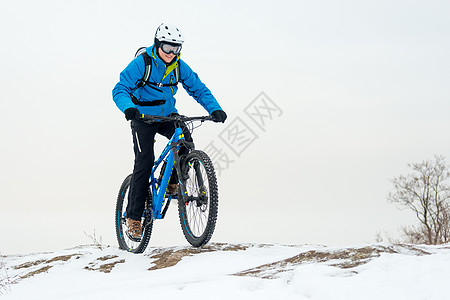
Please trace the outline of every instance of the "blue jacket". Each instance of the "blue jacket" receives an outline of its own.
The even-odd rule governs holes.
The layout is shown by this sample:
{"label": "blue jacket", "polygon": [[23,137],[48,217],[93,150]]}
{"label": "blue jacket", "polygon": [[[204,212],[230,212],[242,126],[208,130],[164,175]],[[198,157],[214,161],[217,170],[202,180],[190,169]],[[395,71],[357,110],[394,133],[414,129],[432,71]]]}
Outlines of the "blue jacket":
{"label": "blue jacket", "polygon": [[[115,86],[112,92],[114,101],[119,109],[123,112],[128,108],[133,107],[137,108],[142,114],[146,114],[162,116],[167,116],[172,113],[177,111],[175,107],[176,100],[174,96],[178,90],[178,86],[171,86],[159,87],[154,85],[148,84],[140,88],[134,89],[143,76],[145,71],[145,64],[143,56],[139,55],[120,73],[120,80]],[[180,66],[180,72],[179,81],[187,92],[192,97],[206,109],[209,114],[216,110],[222,110],[219,104],[205,84],[201,82],[197,74],[178,56],[170,65],[166,65],[160,57],[155,53],[154,45],[146,49],[147,53],[152,57],[152,67],[149,82],[168,84],[175,82],[174,68],[178,63]],[[154,101],[156,100],[165,100],[165,103],[155,106],[145,106],[139,105],[139,102]],[[131,96],[131,92],[138,100],[137,104],[133,103]]]}

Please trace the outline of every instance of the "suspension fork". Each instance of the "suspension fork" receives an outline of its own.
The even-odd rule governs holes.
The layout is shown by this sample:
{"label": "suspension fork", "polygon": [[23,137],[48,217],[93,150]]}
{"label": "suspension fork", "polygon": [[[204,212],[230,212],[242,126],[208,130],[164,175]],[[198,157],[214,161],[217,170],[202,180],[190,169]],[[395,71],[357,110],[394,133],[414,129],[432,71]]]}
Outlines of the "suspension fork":
{"label": "suspension fork", "polygon": [[[179,155],[178,156],[178,151],[182,145],[190,151],[196,148],[193,142],[189,142],[185,140],[184,136],[183,131],[180,124],[176,125],[175,135],[177,138],[170,144],[174,159],[174,167],[176,171],[178,176],[178,180],[180,188],[180,192],[179,199],[186,203],[187,188],[186,190],[185,182],[188,178],[187,174],[184,174],[181,164],[181,159]],[[196,173],[199,174],[197,171],[200,169],[197,161]],[[200,175],[200,181],[203,187],[203,180]]]}
{"label": "suspension fork", "polygon": [[194,169],[196,174],[196,178],[199,185],[201,194],[200,196],[202,196],[206,193],[204,183],[203,177],[201,173],[200,164],[200,162],[199,161],[195,161],[194,164]]}
{"label": "suspension fork", "polygon": [[199,161],[194,161],[193,166],[195,173],[195,178],[197,181],[200,188],[198,192],[198,196],[188,195],[187,190],[185,184],[186,180],[190,177],[186,174],[180,172],[181,176],[179,176],[179,180],[180,186],[181,195],[179,195],[179,200],[187,204],[187,203],[191,202],[195,202],[198,207],[199,207],[207,203],[207,199],[206,190],[201,170]]}

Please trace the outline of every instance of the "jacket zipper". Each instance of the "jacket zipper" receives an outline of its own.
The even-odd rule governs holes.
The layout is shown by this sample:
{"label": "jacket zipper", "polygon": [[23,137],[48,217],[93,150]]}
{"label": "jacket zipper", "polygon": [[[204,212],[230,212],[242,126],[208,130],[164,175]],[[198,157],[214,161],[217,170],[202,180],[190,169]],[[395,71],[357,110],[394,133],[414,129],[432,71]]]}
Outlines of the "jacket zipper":
{"label": "jacket zipper", "polygon": [[[165,63],[164,65],[164,69],[163,78],[161,79],[160,83],[162,86],[162,82],[164,79],[165,74],[167,69],[167,65]],[[162,111],[161,113],[164,117],[164,103],[162,106]],[[163,99],[161,100],[165,100],[164,90],[162,87]]]}

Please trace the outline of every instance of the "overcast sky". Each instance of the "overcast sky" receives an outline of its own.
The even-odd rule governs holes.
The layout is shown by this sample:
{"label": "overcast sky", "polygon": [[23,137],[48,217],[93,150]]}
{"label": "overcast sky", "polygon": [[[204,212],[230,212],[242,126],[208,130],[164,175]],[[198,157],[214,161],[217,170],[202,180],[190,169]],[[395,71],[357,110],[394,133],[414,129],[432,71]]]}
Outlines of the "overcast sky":
{"label": "overcast sky", "polygon": [[[139,46],[151,46],[156,27],[162,22],[176,24],[186,36],[182,57],[209,87],[230,118],[225,124],[207,123],[193,133],[196,145],[203,149],[212,142],[234,161],[219,176],[219,217],[213,241],[343,245],[373,242],[378,232],[396,235],[400,226],[414,224],[414,216],[385,201],[391,186],[389,179],[408,172],[407,164],[433,158],[434,153],[449,157],[450,105],[450,5],[445,1],[150,1],[18,1],[2,1],[0,12],[1,45],[0,49],[1,127],[1,173],[0,250],[2,254],[60,249],[90,242],[84,232],[102,237],[104,243],[116,245],[113,217],[117,192],[124,177],[132,171],[133,151],[129,125],[112,100],[111,91]],[[150,246],[186,244],[177,219],[177,208],[173,204],[165,220],[156,222]],[[223,139],[232,122],[241,122],[258,137],[237,156]],[[261,129],[245,112],[262,91],[278,109]],[[182,114],[205,114],[203,109],[180,88],[176,106]],[[160,136],[157,143],[162,146],[166,140]]]}

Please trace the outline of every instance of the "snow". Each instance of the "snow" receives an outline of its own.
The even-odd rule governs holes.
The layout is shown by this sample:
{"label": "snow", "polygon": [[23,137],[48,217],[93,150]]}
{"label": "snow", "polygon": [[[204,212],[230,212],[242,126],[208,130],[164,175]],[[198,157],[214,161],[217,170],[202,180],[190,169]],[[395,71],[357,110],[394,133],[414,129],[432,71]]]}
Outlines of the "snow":
{"label": "snow", "polygon": [[[1,265],[0,272],[2,299],[118,299],[138,297],[163,297],[170,300],[180,296],[186,299],[203,299],[211,297],[215,299],[409,299],[444,299],[447,292],[446,282],[450,275],[450,246],[398,245],[367,245],[359,247],[333,248],[311,245],[288,246],[284,245],[228,244],[213,244],[201,250],[189,247],[150,248],[143,254],[137,255],[125,252],[115,247],[98,248],[94,245],[84,246],[48,253],[3,256],[0,261]],[[154,270],[148,269],[157,266],[162,256],[182,259],[175,265]],[[47,266],[51,268],[43,272],[23,279],[19,278]],[[109,273],[100,272],[109,264],[114,265]],[[7,280],[17,282],[7,285]]]}

